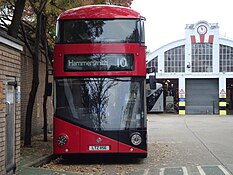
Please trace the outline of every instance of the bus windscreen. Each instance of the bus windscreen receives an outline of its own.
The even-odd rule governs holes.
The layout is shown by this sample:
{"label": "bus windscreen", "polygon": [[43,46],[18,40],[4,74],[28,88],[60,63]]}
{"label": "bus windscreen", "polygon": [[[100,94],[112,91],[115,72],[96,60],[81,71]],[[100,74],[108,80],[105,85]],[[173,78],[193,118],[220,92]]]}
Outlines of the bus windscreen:
{"label": "bus windscreen", "polygon": [[64,20],[58,21],[58,29],[56,39],[56,43],[67,43],[65,44],[74,43],[139,43],[139,30],[140,23],[139,25],[139,20],[135,19],[78,19],[76,20]]}
{"label": "bus windscreen", "polygon": [[72,122],[79,125],[87,127],[94,130],[119,130],[136,129],[140,129],[144,128],[144,118],[143,114],[144,108],[142,104],[143,99],[143,95],[142,89],[144,83],[143,78],[124,77],[120,77],[116,78],[112,77],[113,78],[64,78],[56,80],[56,94],[55,115],[64,119],[64,120]]}

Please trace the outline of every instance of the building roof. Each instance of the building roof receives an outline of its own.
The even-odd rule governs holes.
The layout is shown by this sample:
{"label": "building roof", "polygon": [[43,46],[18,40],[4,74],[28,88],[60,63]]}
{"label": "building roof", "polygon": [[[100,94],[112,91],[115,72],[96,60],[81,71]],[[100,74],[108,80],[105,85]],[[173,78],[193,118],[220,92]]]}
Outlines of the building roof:
{"label": "building roof", "polygon": [[0,43],[2,43],[9,46],[21,51],[23,50],[24,43],[17,39],[7,34],[4,30],[0,29]]}

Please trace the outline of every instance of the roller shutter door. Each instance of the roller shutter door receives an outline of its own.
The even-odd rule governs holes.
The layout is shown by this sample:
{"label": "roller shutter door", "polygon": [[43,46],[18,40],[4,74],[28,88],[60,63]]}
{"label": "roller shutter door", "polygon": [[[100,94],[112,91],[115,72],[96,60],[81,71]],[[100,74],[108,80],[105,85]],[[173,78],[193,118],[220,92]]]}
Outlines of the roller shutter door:
{"label": "roller shutter door", "polygon": [[186,79],[186,105],[185,110],[186,108],[186,114],[218,114],[218,98],[219,100],[218,93],[218,87],[219,87],[218,83],[219,83],[218,79]]}

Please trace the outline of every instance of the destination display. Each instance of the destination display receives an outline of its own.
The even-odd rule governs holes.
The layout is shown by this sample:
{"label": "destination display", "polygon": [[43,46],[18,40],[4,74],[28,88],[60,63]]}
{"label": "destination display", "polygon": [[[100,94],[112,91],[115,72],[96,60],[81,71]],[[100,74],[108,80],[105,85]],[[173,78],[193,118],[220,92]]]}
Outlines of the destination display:
{"label": "destination display", "polygon": [[65,71],[133,71],[134,69],[134,59],[133,54],[66,54],[64,57],[64,62],[65,60],[64,67]]}

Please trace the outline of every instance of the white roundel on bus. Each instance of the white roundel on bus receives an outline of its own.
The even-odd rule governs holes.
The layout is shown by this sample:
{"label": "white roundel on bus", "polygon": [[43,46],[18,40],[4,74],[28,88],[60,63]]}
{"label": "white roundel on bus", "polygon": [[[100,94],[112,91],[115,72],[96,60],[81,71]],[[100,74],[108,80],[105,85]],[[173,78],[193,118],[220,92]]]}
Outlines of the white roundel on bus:
{"label": "white roundel on bus", "polygon": [[140,133],[136,132],[132,134],[131,137],[131,143],[136,146],[140,145],[142,141],[142,138]]}

